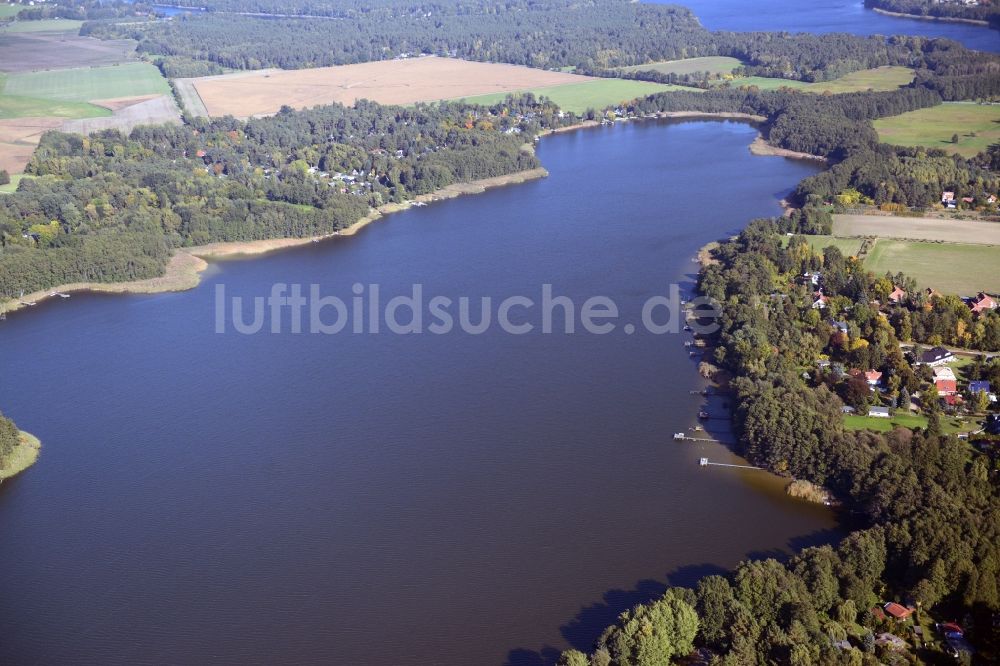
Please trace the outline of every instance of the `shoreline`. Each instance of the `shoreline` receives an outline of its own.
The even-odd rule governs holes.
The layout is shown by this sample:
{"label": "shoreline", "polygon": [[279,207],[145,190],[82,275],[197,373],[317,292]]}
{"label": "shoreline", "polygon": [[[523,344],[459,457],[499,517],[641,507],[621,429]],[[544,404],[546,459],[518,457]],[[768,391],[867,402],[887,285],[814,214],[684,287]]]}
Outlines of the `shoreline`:
{"label": "shoreline", "polygon": [[794,159],[800,159],[820,162],[826,164],[829,160],[825,157],[786,149],[774,146],[768,143],[760,133],[749,146],[750,153],[759,156],[776,156]]}
{"label": "shoreline", "polygon": [[0,482],[13,477],[24,471],[33,465],[37,460],[40,452],[41,444],[40,440],[30,433],[23,431],[19,431],[21,441],[13,450],[8,460],[9,467],[0,468]]}
{"label": "shoreline", "polygon": [[962,18],[963,17],[946,17],[928,16],[895,12],[874,7],[870,10],[880,14],[892,17],[941,22],[966,24],[990,28],[990,23],[986,20]]}
{"label": "shoreline", "polygon": [[[297,238],[280,238],[249,241],[217,242],[204,245],[176,249],[168,262],[163,276],[127,282],[82,282],[60,285],[27,294],[21,299],[11,299],[0,303],[0,314],[13,313],[57,296],[61,293],[90,292],[125,294],[152,294],[185,291],[197,287],[201,281],[201,274],[209,267],[206,260],[258,255],[342,236],[353,236],[363,228],[389,214],[436,201],[449,199],[468,194],[478,194],[495,187],[516,184],[545,177],[549,174],[543,166],[510,174],[463,183],[454,183],[431,193],[419,195],[403,202],[383,204],[345,228],[333,233],[320,236]],[[739,120],[754,123],[766,123],[767,117],[735,112],[666,111],[635,118],[624,118],[615,122],[648,119],[708,119]],[[777,156],[826,162],[826,158],[770,146],[760,134],[748,148],[756,156]],[[538,137],[601,126],[601,122],[594,120],[584,120],[575,124],[542,131]],[[534,153],[534,143],[527,143],[524,149]]]}
{"label": "shoreline", "polygon": [[87,292],[150,294],[184,291],[197,287],[201,280],[201,275],[208,267],[207,259],[216,259],[239,256],[252,256],[342,236],[352,236],[365,227],[389,214],[409,209],[415,205],[454,198],[468,194],[477,194],[496,187],[527,182],[548,176],[548,172],[543,166],[510,174],[463,183],[455,183],[430,193],[417,196],[404,202],[384,204],[338,232],[319,236],[299,238],[280,238],[249,241],[219,242],[177,249],[171,257],[162,276],[135,281],[106,283],[84,282],[65,284],[26,294],[23,298],[0,302],[0,315],[32,307],[26,303],[38,303],[56,297],[61,293]]}

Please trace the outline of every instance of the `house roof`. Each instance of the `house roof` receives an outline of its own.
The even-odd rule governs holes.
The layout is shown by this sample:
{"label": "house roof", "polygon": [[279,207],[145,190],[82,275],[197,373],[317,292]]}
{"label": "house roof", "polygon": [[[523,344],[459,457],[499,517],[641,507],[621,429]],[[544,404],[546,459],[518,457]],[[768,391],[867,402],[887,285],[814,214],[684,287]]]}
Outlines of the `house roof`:
{"label": "house roof", "polygon": [[906,292],[898,286],[894,286],[894,290],[889,294],[888,298],[890,301],[897,302],[901,300],[906,297]]}
{"label": "house roof", "polygon": [[975,314],[988,310],[996,309],[998,305],[997,301],[987,294],[981,291],[977,296],[969,301],[969,306]]}
{"label": "house roof", "polygon": [[912,614],[911,610],[895,602],[889,602],[883,607],[885,612],[889,615],[898,619],[904,619],[908,617]]}
{"label": "house roof", "polygon": [[952,353],[943,347],[938,346],[926,351],[921,354],[920,360],[924,363],[929,363],[939,361],[952,356]]}
{"label": "house roof", "polygon": [[882,415],[889,415],[889,409],[886,407],[870,407],[868,411],[869,415],[877,414]]}
{"label": "house roof", "polygon": [[866,379],[870,382],[878,382],[881,378],[883,374],[882,372],[873,370],[865,372]]}
{"label": "house roof", "polygon": [[954,381],[957,380],[951,367],[943,366],[934,369],[934,373],[935,381],[948,380]]}

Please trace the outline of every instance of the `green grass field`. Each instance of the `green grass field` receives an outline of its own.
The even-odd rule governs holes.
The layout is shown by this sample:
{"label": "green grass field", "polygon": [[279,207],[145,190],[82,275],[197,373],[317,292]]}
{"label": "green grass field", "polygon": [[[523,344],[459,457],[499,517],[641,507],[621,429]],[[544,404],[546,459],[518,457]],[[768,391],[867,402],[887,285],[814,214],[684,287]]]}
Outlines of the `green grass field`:
{"label": "green grass field", "polygon": [[627,72],[644,71],[655,71],[666,74],[672,73],[681,75],[707,71],[711,73],[720,74],[730,73],[743,63],[738,59],[729,57],[713,56],[670,61],[664,61],[619,68],[619,71]]}
{"label": "green grass field", "polygon": [[[897,426],[913,429],[927,427],[927,419],[924,415],[898,414],[888,419],[855,414],[855,415],[844,415],[844,425],[847,430],[870,430],[882,432],[888,432]],[[977,425],[973,423],[951,418],[941,418],[942,432],[951,433],[965,432],[976,429]]]}
{"label": "green grass field", "polygon": [[5,95],[38,98],[60,101],[85,102],[93,100],[152,94],[170,94],[169,86],[156,67],[147,63],[136,62],[112,66],[9,74],[1,92]]}
{"label": "green grass field", "polygon": [[914,70],[903,67],[888,66],[851,73],[832,81],[809,84],[804,90],[821,93],[828,91],[834,94],[872,90],[885,91],[893,90],[910,83],[915,75]]}
{"label": "green grass field", "polygon": [[881,67],[852,73],[831,81],[813,83],[777,78],[771,78],[755,76],[731,79],[730,84],[735,87],[756,86],[762,90],[773,90],[783,87],[787,87],[820,94],[826,92],[836,94],[869,90],[884,91],[893,90],[911,82],[915,76],[913,70],[903,67]]}
{"label": "green grass field", "polygon": [[[26,177],[22,174],[11,174],[10,176],[11,182],[4,185],[0,185],[0,194],[6,194],[15,192],[21,180]],[[30,178],[32,176],[26,176]]]}
{"label": "green grass field", "polygon": [[754,76],[731,79],[729,82],[733,88],[755,86],[762,90],[776,90],[783,87],[799,89],[806,88],[811,84],[799,81],[785,79]]}
{"label": "green grass field", "polygon": [[28,97],[14,96],[0,94],[0,119],[32,117],[57,117],[73,119],[106,116],[112,115],[111,110],[95,105],[82,102],[68,102]]}
{"label": "green grass field", "polygon": [[[942,149],[968,157],[984,150],[991,144],[1000,141],[1000,105],[980,105],[972,103],[946,103],[941,105],[876,120],[874,125],[882,142],[904,146],[923,146]],[[951,143],[951,137],[956,134],[960,136],[957,144]]]}
{"label": "green grass field", "polygon": [[[601,79],[597,80],[535,89],[520,92],[530,92],[538,96],[548,97],[562,109],[580,114],[591,108],[596,110],[656,93],[674,90],[693,90],[686,87],[618,79]],[[496,104],[506,98],[509,93],[495,93],[464,98],[466,102],[488,105]]]}
{"label": "green grass field", "polygon": [[[822,252],[827,247],[832,245],[838,247],[845,256],[856,256],[860,250],[862,243],[862,239],[850,238],[842,238],[826,235],[805,235],[804,237],[813,249],[818,252]],[[782,245],[787,246],[789,238],[785,237]]]}
{"label": "green grass field", "polygon": [[14,16],[24,7],[20,5],[10,4],[4,3],[0,3],[0,18],[6,18]]}
{"label": "green grass field", "polygon": [[865,267],[877,274],[901,271],[915,279],[921,287],[932,287],[942,292],[968,296],[983,290],[993,293],[1000,292],[1000,247],[951,243],[913,242],[879,239],[864,260]]}
{"label": "green grass field", "polygon": [[44,20],[21,21],[15,21],[2,30],[13,33],[38,32],[78,32],[83,22],[74,20],[62,19],[42,19]]}

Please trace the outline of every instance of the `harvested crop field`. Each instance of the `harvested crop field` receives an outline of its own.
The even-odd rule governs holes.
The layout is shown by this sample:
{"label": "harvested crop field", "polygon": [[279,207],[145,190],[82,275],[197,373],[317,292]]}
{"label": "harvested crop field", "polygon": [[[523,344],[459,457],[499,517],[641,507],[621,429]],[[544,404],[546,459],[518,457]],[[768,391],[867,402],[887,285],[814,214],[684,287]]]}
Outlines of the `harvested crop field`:
{"label": "harvested crop field", "polygon": [[0,170],[6,170],[11,174],[20,173],[29,160],[43,133],[48,130],[58,128],[64,120],[58,118],[30,118],[0,119]]}
{"label": "harvested crop field", "polygon": [[418,58],[299,70],[267,70],[190,79],[209,115],[215,116],[230,115],[244,117],[276,113],[284,104],[297,109],[333,103],[351,104],[361,98],[388,104],[406,104],[546,87],[588,81],[589,77],[512,65],[476,62],[429,56]]}
{"label": "harvested crop field", "polygon": [[12,33],[0,30],[0,72],[20,72],[71,67],[88,67],[115,64],[129,60],[135,52],[136,42],[132,40],[102,40],[65,33]]}
{"label": "harvested crop field", "polygon": [[70,120],[61,125],[61,131],[85,134],[107,129],[116,129],[126,132],[139,125],[172,123],[177,125],[181,122],[180,111],[171,95],[159,95],[157,96],[141,96],[136,98],[99,101],[99,105],[110,104],[116,107],[111,116]]}
{"label": "harvested crop field", "polygon": [[965,220],[889,216],[834,214],[833,233],[837,236],[870,236],[906,240],[918,240],[1000,246],[1000,223]]}

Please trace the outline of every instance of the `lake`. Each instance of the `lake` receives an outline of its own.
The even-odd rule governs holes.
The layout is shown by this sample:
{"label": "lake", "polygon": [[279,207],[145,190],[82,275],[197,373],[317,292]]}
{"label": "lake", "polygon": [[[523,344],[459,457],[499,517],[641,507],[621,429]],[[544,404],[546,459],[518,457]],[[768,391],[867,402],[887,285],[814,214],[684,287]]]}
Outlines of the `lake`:
{"label": "lake", "polygon": [[985,51],[1000,52],[1000,31],[981,26],[887,16],[865,8],[860,0],[773,0],[752,3],[752,10],[745,0],[678,0],[665,3],[687,6],[698,16],[704,26],[711,30],[746,31],[779,31],[821,33],[841,32],[862,35],[895,35],[899,34],[949,38],[963,44],[968,48]]}
{"label": "lake", "polygon": [[[212,664],[541,664],[569,645],[586,649],[618,613],[663,591],[665,583],[693,585],[704,574],[723,572],[741,560],[835,540],[842,532],[831,511],[786,497],[782,482],[758,471],[698,467],[699,457],[739,462],[722,444],[674,443],[670,436],[695,424],[703,384],[679,334],[504,333],[493,328],[482,334],[215,334],[216,285],[245,298],[267,295],[274,282],[313,284],[349,299],[353,283],[378,284],[385,299],[422,284],[426,296],[537,296],[543,283],[578,302],[595,294],[614,298],[625,321],[636,321],[643,302],[677,284],[689,294],[696,267],[690,257],[707,241],[735,233],[753,217],[779,214],[779,199],[817,165],[748,153],[756,129],[742,123],[647,121],[549,136],[537,148],[550,177],[390,215],[357,234],[266,256],[212,264],[200,288],[176,294],[124,296],[76,294],[0,321],[0,405],[44,443],[39,464],[0,488],[2,663]],[[725,437],[724,420],[712,420],[709,430]],[[708,405],[720,417],[724,404]]]}

